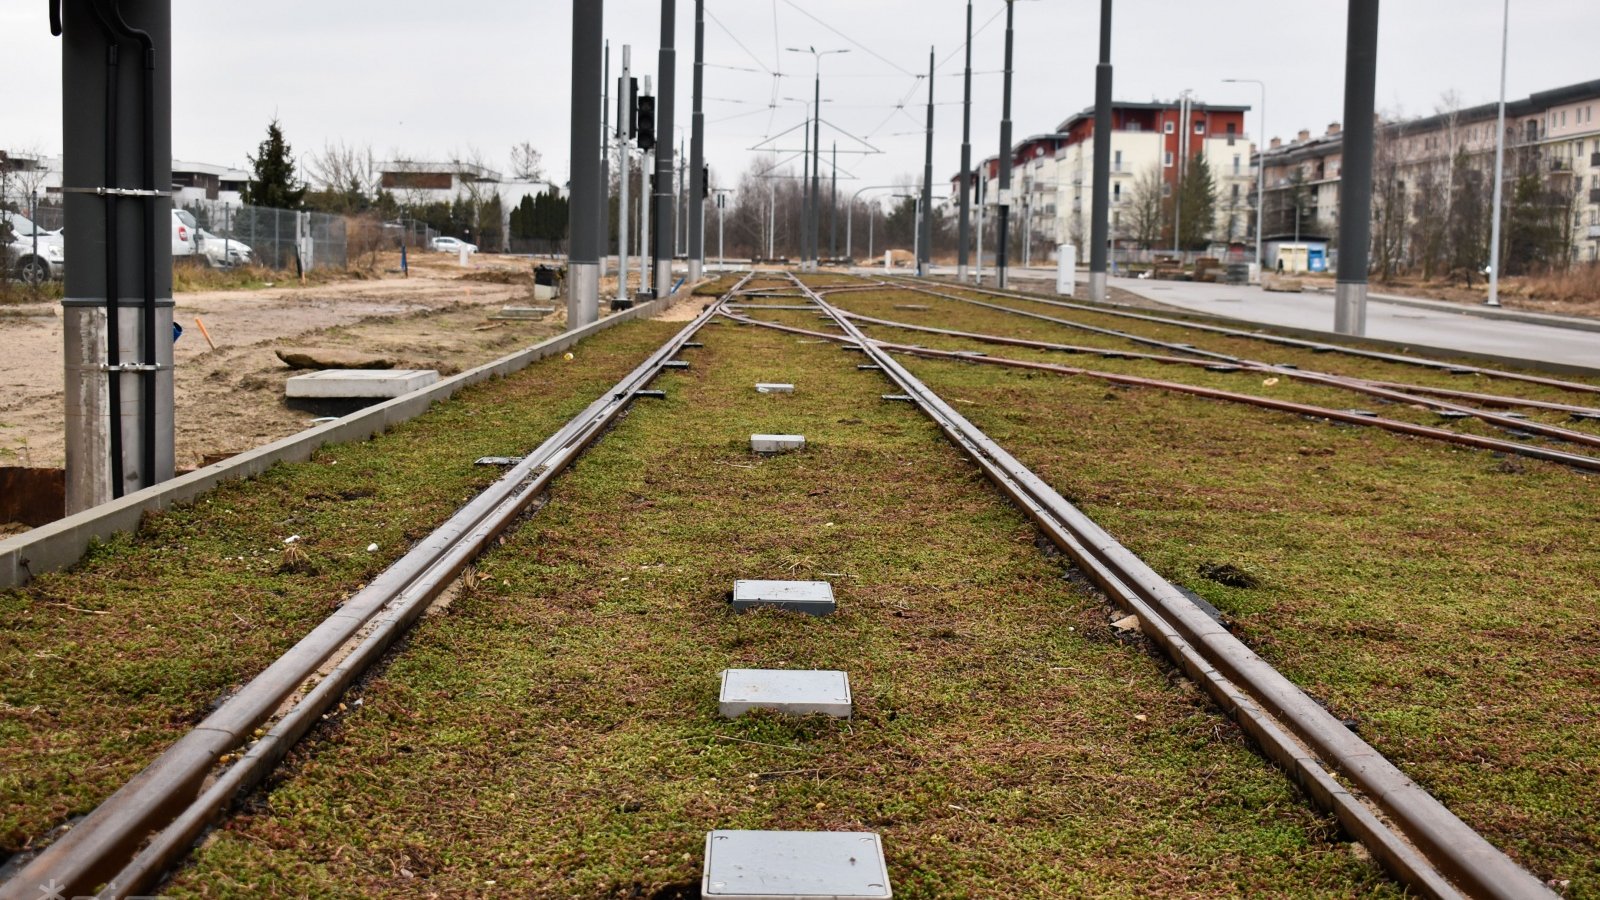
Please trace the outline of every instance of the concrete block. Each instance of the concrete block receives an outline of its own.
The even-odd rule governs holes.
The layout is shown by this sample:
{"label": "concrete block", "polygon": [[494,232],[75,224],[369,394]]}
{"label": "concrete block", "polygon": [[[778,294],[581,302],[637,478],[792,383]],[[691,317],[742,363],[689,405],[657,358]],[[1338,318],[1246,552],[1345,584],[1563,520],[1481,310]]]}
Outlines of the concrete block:
{"label": "concrete block", "polygon": [[557,286],[539,284],[535,284],[533,290],[533,298],[537,301],[547,301],[555,299],[560,294]]}
{"label": "concrete block", "polygon": [[682,360],[670,360],[662,363],[662,368],[667,369],[672,369],[685,370],[690,368],[690,363]]}
{"label": "concrete block", "polygon": [[881,371],[882,367],[876,364],[860,364],[856,366],[857,370],[868,371]]}
{"label": "concrete block", "polygon": [[869,832],[802,832],[718,830],[707,833],[704,858],[701,896],[718,900],[885,900],[892,897],[880,836]]}
{"label": "concrete block", "polygon": [[752,450],[757,453],[777,453],[792,450],[802,449],[805,445],[804,435],[754,434],[750,437]]}
{"label": "concrete block", "polygon": [[820,714],[837,718],[850,718],[853,704],[846,672],[829,670],[791,670],[729,669],[723,671],[719,702],[719,713],[726,718],[736,718],[751,710],[765,709],[790,715]]}
{"label": "concrete block", "polygon": [[736,612],[758,607],[773,607],[820,616],[832,613],[837,607],[830,583],[819,581],[735,580],[732,604]]}
{"label": "concrete block", "polygon": [[903,394],[882,394],[881,399],[885,401],[904,402],[913,402],[914,398],[909,395]]}
{"label": "concrete block", "polygon": [[290,377],[286,383],[286,397],[293,399],[393,399],[439,381],[439,372],[432,370],[350,370],[332,369]]}
{"label": "concrete block", "polygon": [[785,383],[758,383],[754,386],[759,393],[793,393],[794,389],[793,384]]}
{"label": "concrete block", "polygon": [[540,307],[508,306],[502,307],[498,314],[488,317],[492,320],[536,320],[545,318],[554,312],[554,307]]}

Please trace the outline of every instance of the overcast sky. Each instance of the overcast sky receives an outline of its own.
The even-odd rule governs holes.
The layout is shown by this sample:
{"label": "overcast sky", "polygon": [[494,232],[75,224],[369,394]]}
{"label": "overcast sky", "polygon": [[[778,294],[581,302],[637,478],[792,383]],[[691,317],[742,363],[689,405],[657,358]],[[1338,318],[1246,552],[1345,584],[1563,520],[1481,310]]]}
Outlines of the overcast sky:
{"label": "overcast sky", "polygon": [[[503,169],[513,142],[531,141],[543,152],[550,177],[565,182],[569,152],[571,3],[560,0],[482,0],[470,3],[356,0],[175,0],[173,154],[181,159],[242,166],[275,114],[298,154],[335,140],[424,160],[477,150]],[[849,49],[823,60],[825,145],[859,150],[863,138],[882,154],[840,154],[841,191],[921,177],[926,86],[911,73],[926,72],[930,45],[937,56],[935,162],[936,191],[959,166],[965,0],[706,0],[708,160],[729,184],[751,159],[750,148],[800,122],[812,90],[812,59],[782,48]],[[1246,122],[1252,138],[1261,134],[1256,86],[1220,82],[1230,76],[1267,82],[1267,137],[1323,128],[1342,117],[1345,5],[1287,0],[1116,0],[1113,59],[1118,100],[1170,99],[1187,87],[1203,101],[1257,106]],[[1431,113],[1445,91],[1456,90],[1467,105],[1495,99],[1499,72],[1501,0],[1389,0],[1382,7],[1378,107],[1410,114]],[[1093,100],[1098,3],[1093,0],[1020,0],[1016,5],[1015,135],[1046,132]],[[0,76],[10,86],[0,118],[0,148],[61,151],[60,55],[41,0],[0,3]],[[1513,0],[1508,97],[1600,77],[1593,49],[1600,13],[1581,0]],[[997,152],[1005,7],[1004,0],[974,0],[974,161]],[[608,0],[604,14],[616,77],[623,43],[633,45],[635,74],[655,73],[660,27],[659,0]],[[677,0],[679,126],[687,135],[693,46],[693,0]],[[798,148],[798,130],[778,145]]]}

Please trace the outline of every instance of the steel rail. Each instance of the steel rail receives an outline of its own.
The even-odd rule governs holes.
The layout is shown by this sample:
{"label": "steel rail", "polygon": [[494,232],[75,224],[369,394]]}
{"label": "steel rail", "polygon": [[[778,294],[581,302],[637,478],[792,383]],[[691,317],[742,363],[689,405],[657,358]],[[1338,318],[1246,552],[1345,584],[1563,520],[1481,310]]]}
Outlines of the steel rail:
{"label": "steel rail", "polygon": [[[1335,421],[1348,424],[1379,428],[1403,434],[1568,465],[1585,471],[1600,471],[1600,458],[1493,438],[1467,434],[1403,421],[1211,388],[1055,364],[938,350],[862,337],[866,342],[890,351],[917,356],[1051,372],[1070,376],[1077,375],[1130,386],[1153,388]],[[724,311],[722,315],[731,319],[794,333],[855,345],[855,339],[837,334],[810,330],[746,317]],[[1511,420],[1521,427],[1530,424],[1521,420]]]}
{"label": "steel rail", "polygon": [[[1169,583],[943,400],[819,295],[813,297],[880,368],[1113,600],[1138,617],[1143,627],[1316,801],[1333,810],[1343,825],[1409,887],[1433,897],[1552,898],[1553,892],[1478,834]],[[1332,760],[1334,770],[1357,786],[1366,801],[1344,788],[1321,760]]]}
{"label": "steel rail", "polygon": [[[663,367],[751,276],[746,274],[725,297],[713,303],[624,378],[410,550],[85,817],[0,887],[0,900],[37,900],[40,885],[54,885],[62,895],[81,895],[105,883],[101,897],[125,898],[150,885],[241,792],[258,783],[339,696],[499,533],[506,529],[587,446],[601,436]],[[354,651],[314,685],[266,735],[207,786],[222,757],[247,745],[257,730],[351,641],[359,641]]]}
{"label": "steel rail", "polygon": [[[1202,323],[1185,320],[1056,300],[1027,294],[962,286],[955,289],[993,296],[1015,299],[1063,308],[1178,327],[1323,352],[1331,352],[1463,374],[1479,374],[1491,377],[1544,385],[1584,393],[1600,393],[1600,386],[1428,358],[1366,349],[1344,345]],[[921,285],[902,282],[909,289],[945,297]]]}
{"label": "steel rail", "polygon": [[[1463,413],[1500,428],[1534,434],[1565,442],[1600,448],[1600,435],[1496,413],[1409,392],[1410,385],[1392,385],[1298,368],[1291,369],[1239,358],[1235,363],[1240,371],[1269,374],[1297,381],[1351,391],[1397,403],[1422,405],[1436,410]],[[1134,358],[1175,365],[1216,367],[1218,363],[1207,360],[1131,352],[1107,351],[1028,339],[944,329],[871,317],[839,310],[854,321],[918,332],[931,333],[983,342],[1045,350],[1096,354],[1106,358]],[[1492,397],[1506,405],[1518,405],[1514,398]]]}

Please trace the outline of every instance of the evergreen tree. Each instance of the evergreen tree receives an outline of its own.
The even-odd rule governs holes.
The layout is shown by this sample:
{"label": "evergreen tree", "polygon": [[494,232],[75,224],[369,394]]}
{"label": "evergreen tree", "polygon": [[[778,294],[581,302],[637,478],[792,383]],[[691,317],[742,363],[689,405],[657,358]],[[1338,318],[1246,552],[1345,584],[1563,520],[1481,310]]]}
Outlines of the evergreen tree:
{"label": "evergreen tree", "polygon": [[248,158],[254,174],[247,184],[243,193],[243,202],[248,205],[282,209],[298,209],[303,201],[307,188],[298,181],[290,147],[285,139],[278,120],[274,117],[267,127],[267,137],[259,144],[257,155]]}
{"label": "evergreen tree", "polygon": [[1212,236],[1216,215],[1216,186],[1208,164],[1203,154],[1195,154],[1180,184],[1181,205],[1180,246],[1185,249],[1203,249]]}

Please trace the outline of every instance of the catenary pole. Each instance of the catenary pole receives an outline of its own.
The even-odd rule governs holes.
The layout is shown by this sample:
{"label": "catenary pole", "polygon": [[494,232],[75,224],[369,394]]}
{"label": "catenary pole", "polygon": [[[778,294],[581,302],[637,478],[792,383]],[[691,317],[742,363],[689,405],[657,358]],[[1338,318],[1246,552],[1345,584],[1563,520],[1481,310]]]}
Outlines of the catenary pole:
{"label": "catenary pole", "polygon": [[596,220],[599,231],[598,258],[599,276],[603,280],[608,274],[607,258],[609,254],[610,236],[610,170],[609,163],[611,142],[609,125],[610,105],[608,92],[610,87],[610,48],[608,39],[604,44],[604,57],[602,79],[602,111],[598,201],[600,210]]}
{"label": "catenary pole", "polygon": [[1012,136],[1011,101],[1013,58],[1013,22],[1014,0],[1006,0],[1006,23],[1003,84],[1003,100],[999,158],[998,230],[995,265],[997,277],[997,286],[1002,290],[1007,288],[1010,189],[1011,185],[1012,155],[1011,140]]}
{"label": "catenary pole", "polygon": [[655,223],[652,229],[654,241],[655,296],[667,297],[672,291],[672,268],[676,230],[675,226],[674,165],[672,141],[675,134],[674,115],[676,57],[675,50],[676,0],[661,0],[660,45],[657,77],[658,85],[655,178],[653,189]]}
{"label": "catenary pole", "polygon": [[919,224],[920,235],[918,259],[918,275],[928,276],[931,263],[933,150],[934,140],[934,102],[935,50],[930,46],[929,61],[925,145],[925,162],[921,195],[921,220]]}
{"label": "catenary pole", "polygon": [[958,281],[965,283],[968,277],[970,232],[969,225],[971,189],[971,118],[972,74],[972,1],[968,0],[966,12],[966,31],[963,110],[963,135],[961,148],[959,209],[958,216]]}
{"label": "catenary pole", "polygon": [[837,146],[836,141],[832,146],[832,155],[830,187],[830,258],[838,259],[837,230],[837,182],[838,178],[837,159]]}
{"label": "catenary pole", "polygon": [[598,252],[599,226],[596,220],[600,207],[598,195],[600,184],[599,135],[601,115],[593,92],[601,77],[601,53],[603,22],[603,0],[574,0],[571,75],[571,183],[569,259],[568,327],[573,329],[598,320],[599,271]]}
{"label": "catenary pole", "polygon": [[618,286],[614,308],[626,308],[632,305],[628,290],[631,186],[631,138],[632,96],[631,83],[631,44],[622,47],[622,63],[621,76],[618,81],[618,109],[616,135],[619,166]]}
{"label": "catenary pole", "polygon": [[1340,181],[1339,254],[1336,285],[1334,330],[1338,333],[1359,336],[1365,333],[1371,215],[1371,192],[1375,129],[1374,125],[1375,87],[1379,5],[1378,0],[1349,0],[1343,136]]}
{"label": "catenary pole", "polygon": [[704,0],[695,0],[695,26],[694,67],[692,75],[692,104],[689,178],[690,182],[688,215],[689,245],[688,253],[689,281],[696,282],[701,278],[704,266],[704,238],[703,223],[705,198],[704,193],[704,151],[705,129],[703,109],[703,78],[705,33]]}
{"label": "catenary pole", "polygon": [[1099,60],[1096,67],[1096,89],[1093,156],[1092,212],[1090,258],[1089,292],[1091,301],[1102,302],[1107,301],[1107,277],[1110,235],[1109,223],[1110,187],[1110,166],[1112,134],[1113,74],[1111,60],[1112,0],[1101,0],[1099,47]]}

